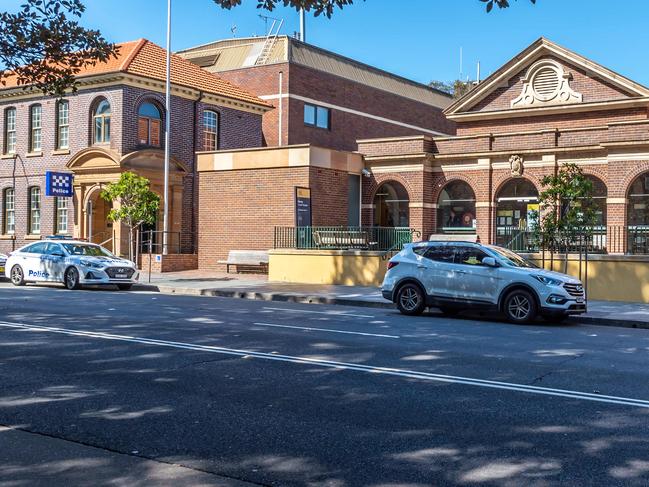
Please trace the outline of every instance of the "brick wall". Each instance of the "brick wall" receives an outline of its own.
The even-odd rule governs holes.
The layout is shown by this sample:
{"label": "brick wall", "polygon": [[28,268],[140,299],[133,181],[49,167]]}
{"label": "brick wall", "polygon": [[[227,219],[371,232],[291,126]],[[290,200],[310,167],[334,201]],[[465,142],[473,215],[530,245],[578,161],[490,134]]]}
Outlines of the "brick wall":
{"label": "brick wall", "polygon": [[199,174],[199,241],[198,264],[200,269],[225,269],[216,261],[226,259],[230,250],[267,250],[273,247],[274,227],[279,226],[295,226],[295,187],[310,187],[312,191],[312,225],[347,225],[347,172],[313,167],[288,167],[268,169],[203,172]]}

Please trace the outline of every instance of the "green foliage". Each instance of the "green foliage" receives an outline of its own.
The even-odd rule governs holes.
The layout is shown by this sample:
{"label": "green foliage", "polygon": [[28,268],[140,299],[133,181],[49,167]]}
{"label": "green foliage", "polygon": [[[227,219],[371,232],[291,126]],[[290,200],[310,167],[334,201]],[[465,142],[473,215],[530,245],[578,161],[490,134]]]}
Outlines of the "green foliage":
{"label": "green foliage", "polygon": [[[331,17],[336,7],[342,9],[344,6],[353,4],[353,0],[257,0],[257,8],[264,9],[271,11],[278,5],[289,6],[298,10],[303,8],[307,11],[313,11],[315,16],[323,14],[329,18]],[[223,8],[230,9],[241,4],[243,0],[214,0],[215,3]]]}
{"label": "green foliage", "polygon": [[85,67],[104,62],[117,55],[117,48],[102,37],[99,31],[86,29],[79,24],[78,20],[85,11],[85,7],[80,0],[25,0],[18,13],[0,12],[0,66],[4,67],[5,71],[0,72],[0,81],[5,85],[7,75],[16,75],[18,84],[26,86],[34,86],[45,93],[62,97],[68,89],[76,90],[75,76]]}
{"label": "green foliage", "polygon": [[477,85],[470,81],[463,81],[458,79],[452,82],[446,82],[442,81],[434,80],[429,83],[429,86],[453,96],[454,100],[460,98],[473,89]]}
{"label": "green foliage", "polygon": [[123,172],[117,182],[108,184],[101,194],[101,197],[108,201],[117,203],[117,207],[112,209],[108,215],[108,219],[112,221],[119,221],[125,224],[132,229],[136,228],[143,224],[151,224],[155,223],[160,204],[160,198],[157,194],[150,190],[150,184],[149,180],[132,172]]}
{"label": "green foliage", "polygon": [[[510,0],[479,0],[482,2],[486,4],[486,10],[489,14],[495,5],[501,9],[510,7]],[[530,0],[531,3],[534,4],[536,3],[536,0]]]}
{"label": "green foliage", "polygon": [[574,241],[577,235],[589,235],[596,222],[596,210],[593,198],[593,184],[576,164],[566,164],[554,175],[545,176],[542,180],[543,189],[540,194],[539,201],[541,209],[541,213],[534,216],[533,223],[537,236],[547,244],[559,244]]}

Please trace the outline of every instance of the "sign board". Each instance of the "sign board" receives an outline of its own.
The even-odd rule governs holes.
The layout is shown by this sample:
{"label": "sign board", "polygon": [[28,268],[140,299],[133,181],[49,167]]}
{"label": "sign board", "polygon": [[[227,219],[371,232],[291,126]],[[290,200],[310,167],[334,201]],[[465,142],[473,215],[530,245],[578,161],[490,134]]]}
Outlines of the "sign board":
{"label": "sign board", "polygon": [[295,198],[296,220],[296,227],[312,226],[312,221],[311,192],[310,188],[295,187]]}
{"label": "sign board", "polygon": [[46,196],[65,197],[72,197],[74,193],[73,188],[73,181],[74,175],[71,173],[65,173],[49,171],[46,171]]}

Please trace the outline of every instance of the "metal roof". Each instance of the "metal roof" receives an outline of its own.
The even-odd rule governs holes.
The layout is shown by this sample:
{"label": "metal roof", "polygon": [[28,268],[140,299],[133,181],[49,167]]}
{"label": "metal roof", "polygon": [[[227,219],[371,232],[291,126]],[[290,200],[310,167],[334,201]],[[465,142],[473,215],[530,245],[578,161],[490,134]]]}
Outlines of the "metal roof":
{"label": "metal roof", "polygon": [[[425,85],[377,68],[303,42],[288,36],[278,36],[266,64],[289,62],[325,72],[400,96],[443,109],[451,104],[452,100],[450,95]],[[238,69],[254,66],[261,47],[266,40],[265,36],[222,40],[179,51],[177,54],[193,62],[198,63],[209,71],[218,72]],[[204,66],[205,58],[219,54],[212,66]]]}

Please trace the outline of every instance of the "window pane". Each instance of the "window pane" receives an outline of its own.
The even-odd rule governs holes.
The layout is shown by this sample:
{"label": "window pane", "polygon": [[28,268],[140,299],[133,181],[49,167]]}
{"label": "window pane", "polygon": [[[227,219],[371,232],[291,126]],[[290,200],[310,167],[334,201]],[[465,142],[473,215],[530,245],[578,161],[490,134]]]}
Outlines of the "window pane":
{"label": "window pane", "polygon": [[30,233],[35,234],[40,233],[40,188],[36,187],[30,188],[30,222],[29,229]]}
{"label": "window pane", "polygon": [[5,219],[4,234],[13,234],[15,231],[15,217],[14,194],[14,189],[6,189],[4,195],[4,205]]}
{"label": "window pane", "polygon": [[451,246],[433,246],[426,252],[425,257],[431,260],[438,262],[453,263],[454,261],[455,249]]}
{"label": "window pane", "polygon": [[57,118],[57,149],[67,149],[69,146],[69,103],[66,101],[62,101],[58,103]]}
{"label": "window pane", "polygon": [[59,128],[59,139],[58,148],[61,149],[65,149],[69,148],[69,127],[65,126]]}
{"label": "window pane", "polygon": [[95,112],[95,115],[109,115],[111,112],[110,105],[106,100],[102,100],[97,106],[97,108]]}
{"label": "window pane", "polygon": [[487,255],[479,249],[465,247],[461,247],[457,249],[456,256],[456,263],[466,265],[483,266],[482,261]]}
{"label": "window pane", "polygon": [[42,108],[39,104],[35,106],[32,106],[30,110],[31,114],[30,122],[31,130],[31,138],[30,151],[32,152],[41,151],[41,130],[42,112]]}
{"label": "window pane", "polygon": [[99,117],[95,118],[94,137],[94,142],[98,144],[102,142],[103,118]]}
{"label": "window pane", "polygon": [[110,116],[105,116],[104,119],[103,143],[108,143],[110,142],[110,138],[111,120]]}
{"label": "window pane", "polygon": [[304,107],[304,123],[308,125],[315,125],[316,119],[316,107],[311,105],[305,104]]}
{"label": "window pane", "polygon": [[67,198],[57,197],[56,200],[56,234],[66,234],[68,231],[68,217]]}
{"label": "window pane", "polygon": [[218,141],[218,113],[211,111],[204,111],[203,119],[204,141],[204,150],[208,151],[217,149]]}
{"label": "window pane", "polygon": [[161,119],[161,114],[159,109],[153,104],[148,102],[142,104],[139,109],[138,114],[142,116],[154,119]]}
{"label": "window pane", "polygon": [[329,129],[329,109],[322,107],[317,107],[317,114],[316,118],[318,127],[321,128]]}

